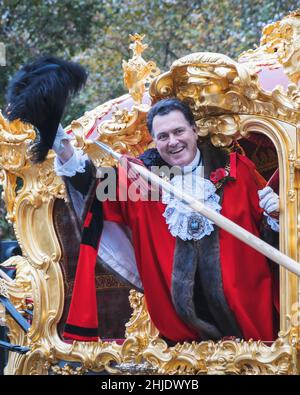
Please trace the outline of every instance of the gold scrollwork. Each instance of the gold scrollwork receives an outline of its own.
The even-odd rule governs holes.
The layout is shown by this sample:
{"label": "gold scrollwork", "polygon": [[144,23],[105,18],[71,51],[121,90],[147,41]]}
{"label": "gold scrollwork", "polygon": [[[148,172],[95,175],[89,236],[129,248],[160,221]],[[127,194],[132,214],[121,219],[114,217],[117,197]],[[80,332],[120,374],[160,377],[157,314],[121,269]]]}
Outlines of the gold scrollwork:
{"label": "gold scrollwork", "polygon": [[[224,55],[211,53],[195,53],[184,57],[174,62],[171,67],[170,71],[159,76],[151,83],[150,93],[154,101],[167,97],[176,97],[188,103],[192,110],[197,121],[210,117],[227,114],[237,115],[241,114],[258,115],[272,117],[286,121],[296,123],[300,120],[299,97],[299,86],[291,85],[288,91],[278,88],[270,93],[265,91],[260,87],[257,74],[254,70],[236,62]],[[218,140],[217,143],[226,144]]]}
{"label": "gold scrollwork", "polygon": [[216,117],[209,117],[201,119],[197,121],[198,131],[199,136],[203,137],[210,136],[212,143],[217,147],[227,147],[231,145],[234,140],[241,136],[240,125],[240,121],[239,116],[235,115],[223,115]]}
{"label": "gold scrollwork", "polygon": [[49,197],[53,197],[60,198],[66,200],[66,193],[64,184],[61,182],[60,178],[56,176],[55,172],[53,170],[53,165],[48,162],[45,165],[40,167],[37,178],[37,182],[39,186],[39,194],[42,198],[42,202],[48,201]]}
{"label": "gold scrollwork", "polygon": [[124,109],[122,110],[118,109],[114,112],[111,120],[108,120],[101,123],[98,128],[99,140],[110,145],[115,151],[122,153],[126,153],[130,155],[137,156],[143,152],[151,140],[146,125],[146,116],[148,108],[140,107],[130,111]]}
{"label": "gold scrollwork", "polygon": [[9,298],[13,303],[15,307],[19,310],[23,310],[27,308],[26,299],[32,299],[32,294],[31,271],[31,267],[27,259],[21,256],[13,256],[8,259],[0,265],[0,267],[16,267],[16,272],[14,280],[9,281],[0,278],[0,284],[2,284]]}
{"label": "gold scrollwork", "polygon": [[170,374],[174,373],[189,374],[207,374],[211,375],[240,374],[292,374],[292,355],[291,348],[286,339],[278,338],[271,346],[267,346],[263,342],[245,341],[237,339],[220,341],[216,343],[211,341],[199,343],[186,343],[172,347],[167,347],[167,345],[163,340],[153,341],[143,353],[144,358],[156,368],[159,374]]}
{"label": "gold scrollwork", "polygon": [[51,371],[56,375],[82,375],[87,372],[87,369],[81,366],[75,368],[68,364],[66,364],[63,366],[55,365],[50,367]]}
{"label": "gold scrollwork", "polygon": [[1,197],[5,203],[6,207],[7,213],[6,217],[8,221],[12,223],[13,222],[15,218],[14,213],[14,206],[16,197],[16,193],[17,177],[16,175],[7,171],[1,168],[0,173],[0,185],[2,185],[3,189],[1,196]]}
{"label": "gold scrollwork", "polygon": [[31,125],[25,124],[19,120],[11,122],[7,121],[0,110],[0,142],[3,142],[7,144],[16,144],[24,142],[28,140],[34,140],[36,134],[34,130]]}

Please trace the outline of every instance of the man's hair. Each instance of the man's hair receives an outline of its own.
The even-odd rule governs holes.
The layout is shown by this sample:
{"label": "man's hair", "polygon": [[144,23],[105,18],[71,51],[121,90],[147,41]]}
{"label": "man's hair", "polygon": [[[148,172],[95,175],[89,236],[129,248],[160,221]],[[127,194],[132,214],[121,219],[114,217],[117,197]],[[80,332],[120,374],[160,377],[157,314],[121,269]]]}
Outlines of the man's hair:
{"label": "man's hair", "polygon": [[170,99],[165,99],[161,100],[154,105],[149,111],[147,117],[147,126],[150,133],[152,134],[153,124],[153,120],[156,115],[166,115],[173,111],[180,111],[184,116],[191,126],[195,126],[195,122],[193,114],[189,106],[185,103],[175,98]]}

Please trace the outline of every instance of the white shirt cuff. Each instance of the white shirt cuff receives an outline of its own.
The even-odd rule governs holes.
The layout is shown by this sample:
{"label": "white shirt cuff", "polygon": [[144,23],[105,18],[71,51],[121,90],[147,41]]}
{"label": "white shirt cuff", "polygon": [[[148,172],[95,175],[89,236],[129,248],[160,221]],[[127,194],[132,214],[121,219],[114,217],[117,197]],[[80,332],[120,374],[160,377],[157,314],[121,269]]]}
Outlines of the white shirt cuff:
{"label": "white shirt cuff", "polygon": [[87,154],[84,154],[82,150],[74,149],[73,155],[72,156],[67,162],[63,163],[60,160],[58,156],[55,157],[54,164],[54,169],[57,175],[60,176],[65,176],[70,177],[74,176],[77,172],[82,173],[85,171],[85,163],[88,159],[88,158]]}

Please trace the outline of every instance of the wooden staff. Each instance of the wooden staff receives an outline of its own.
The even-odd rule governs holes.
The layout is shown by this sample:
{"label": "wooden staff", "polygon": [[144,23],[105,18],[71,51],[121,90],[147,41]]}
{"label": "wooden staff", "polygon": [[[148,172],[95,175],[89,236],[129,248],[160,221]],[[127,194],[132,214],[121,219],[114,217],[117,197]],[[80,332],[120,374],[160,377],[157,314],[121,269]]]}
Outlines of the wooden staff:
{"label": "wooden staff", "polygon": [[[219,213],[209,208],[189,195],[181,191],[176,190],[172,184],[162,179],[144,167],[130,161],[130,164],[144,179],[149,180],[155,185],[172,194],[178,199],[182,201],[195,211],[201,214],[212,221],[218,226],[253,248],[276,263],[284,267],[298,276],[300,276],[300,267],[299,263],[270,245]],[[106,152],[118,160],[123,156],[116,152],[102,142],[93,142]]]}

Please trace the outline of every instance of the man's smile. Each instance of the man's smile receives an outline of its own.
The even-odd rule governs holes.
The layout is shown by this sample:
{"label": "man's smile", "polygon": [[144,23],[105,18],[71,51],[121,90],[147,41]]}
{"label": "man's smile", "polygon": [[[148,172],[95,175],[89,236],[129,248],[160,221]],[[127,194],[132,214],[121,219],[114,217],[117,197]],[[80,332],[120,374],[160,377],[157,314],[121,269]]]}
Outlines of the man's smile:
{"label": "man's smile", "polygon": [[177,154],[181,152],[185,147],[179,147],[181,148],[177,148],[173,150],[171,150],[170,149],[169,154]]}

